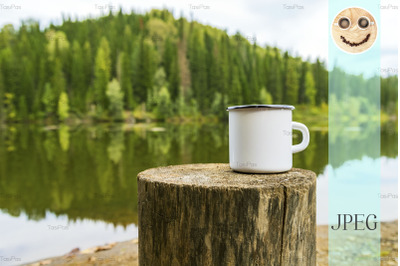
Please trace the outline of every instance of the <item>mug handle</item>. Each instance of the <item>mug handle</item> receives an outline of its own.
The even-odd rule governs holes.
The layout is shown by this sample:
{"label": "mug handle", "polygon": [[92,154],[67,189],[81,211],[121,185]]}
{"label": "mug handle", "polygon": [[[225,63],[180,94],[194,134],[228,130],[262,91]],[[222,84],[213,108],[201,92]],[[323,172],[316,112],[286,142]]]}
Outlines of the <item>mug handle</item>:
{"label": "mug handle", "polygon": [[292,122],[292,129],[301,131],[302,135],[302,142],[298,144],[292,146],[292,153],[295,153],[300,152],[307,148],[308,144],[309,146],[310,137],[308,128],[303,124],[296,122]]}

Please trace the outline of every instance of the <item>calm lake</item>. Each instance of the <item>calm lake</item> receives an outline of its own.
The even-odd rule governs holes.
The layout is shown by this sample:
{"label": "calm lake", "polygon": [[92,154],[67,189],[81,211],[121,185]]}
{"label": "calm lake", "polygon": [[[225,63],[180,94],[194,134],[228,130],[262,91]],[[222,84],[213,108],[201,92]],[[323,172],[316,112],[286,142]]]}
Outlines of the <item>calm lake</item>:
{"label": "calm lake", "polygon": [[[225,163],[229,161],[228,138],[228,123],[215,125],[200,125],[140,124],[134,125],[104,124],[93,126],[69,127],[65,125],[47,127],[24,125],[9,125],[0,129],[0,257],[12,258],[11,262],[0,262],[1,265],[26,263],[37,259],[65,254],[78,246],[81,250],[94,246],[112,242],[132,239],[138,237],[137,222],[137,187],[136,176],[141,171],[152,167],[177,164],[217,162]],[[381,214],[382,220],[392,220],[397,218],[397,124],[387,124],[382,127],[381,142],[381,158],[368,158],[368,150],[353,152],[352,157],[356,160],[381,160],[382,170],[382,179],[381,193],[382,203]],[[304,151],[294,156],[294,166],[314,170],[318,175],[318,213],[318,224],[327,224],[327,193],[328,133],[326,129],[310,126],[311,140],[309,147]],[[299,135],[294,134],[294,142],[300,142]],[[361,134],[361,140],[369,137]]]}

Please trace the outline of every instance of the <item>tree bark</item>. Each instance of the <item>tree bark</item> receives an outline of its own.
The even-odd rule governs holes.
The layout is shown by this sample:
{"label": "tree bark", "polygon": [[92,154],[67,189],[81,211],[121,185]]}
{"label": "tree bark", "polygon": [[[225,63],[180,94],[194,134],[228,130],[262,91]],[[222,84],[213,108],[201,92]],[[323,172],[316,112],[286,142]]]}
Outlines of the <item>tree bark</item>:
{"label": "tree bark", "polygon": [[316,174],[310,171],[294,168],[288,172],[277,174],[244,174],[233,172],[227,164],[192,164],[155,168],[139,173],[138,178],[139,222],[139,265],[293,265],[316,265]]}

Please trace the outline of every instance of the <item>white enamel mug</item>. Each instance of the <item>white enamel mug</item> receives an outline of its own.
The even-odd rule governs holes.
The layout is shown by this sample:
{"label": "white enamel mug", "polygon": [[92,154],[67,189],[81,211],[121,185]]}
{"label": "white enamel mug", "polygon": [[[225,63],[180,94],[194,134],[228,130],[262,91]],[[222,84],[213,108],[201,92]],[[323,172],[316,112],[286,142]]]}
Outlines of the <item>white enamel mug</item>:
{"label": "white enamel mug", "polygon": [[[249,173],[275,173],[287,171],[292,168],[293,154],[304,150],[308,146],[310,138],[308,128],[303,124],[296,122],[292,122],[292,111],[295,107],[288,105],[242,105],[236,106],[228,107],[229,115],[229,147],[230,167],[235,171]],[[292,130],[299,130],[302,134],[302,142],[296,145],[292,145]]]}

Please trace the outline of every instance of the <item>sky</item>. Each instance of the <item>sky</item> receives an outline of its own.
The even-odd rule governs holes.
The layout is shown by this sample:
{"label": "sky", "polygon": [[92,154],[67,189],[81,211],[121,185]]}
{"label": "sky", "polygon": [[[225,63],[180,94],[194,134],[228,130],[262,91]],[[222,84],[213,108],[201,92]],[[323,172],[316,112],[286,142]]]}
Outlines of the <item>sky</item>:
{"label": "sky", "polygon": [[[328,1],[302,0],[238,0],[234,1],[222,0],[171,0],[167,1],[153,0],[122,0],[118,1],[86,0],[53,1],[47,0],[37,1],[5,0],[0,3],[0,26],[11,23],[18,27],[21,21],[31,18],[40,22],[41,27],[46,27],[51,21],[55,24],[60,24],[62,20],[62,15],[69,16],[73,19],[77,18],[82,19],[89,17],[94,17],[106,14],[111,10],[116,11],[121,7],[125,13],[133,9],[137,12],[145,12],[154,8],[166,8],[173,11],[175,18],[182,14],[187,18],[222,29],[226,29],[229,34],[234,34],[238,31],[250,41],[255,41],[261,45],[272,45],[288,51],[293,55],[299,55],[305,59],[309,58],[314,61],[317,57],[327,60],[328,54],[329,23],[328,18]],[[398,51],[398,34],[400,11],[399,2],[395,0],[382,0],[379,6],[381,11],[381,66],[383,75],[397,73]]]}

